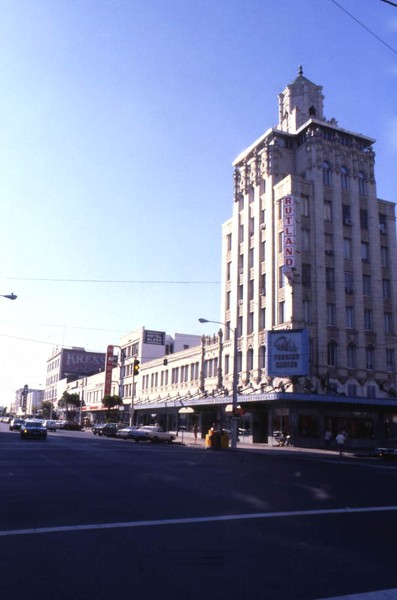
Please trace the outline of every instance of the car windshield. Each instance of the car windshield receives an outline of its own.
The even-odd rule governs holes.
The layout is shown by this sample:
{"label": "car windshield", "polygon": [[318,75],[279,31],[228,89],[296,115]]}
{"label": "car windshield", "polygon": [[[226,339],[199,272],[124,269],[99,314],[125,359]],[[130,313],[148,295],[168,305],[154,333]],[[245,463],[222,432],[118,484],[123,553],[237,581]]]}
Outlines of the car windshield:
{"label": "car windshield", "polygon": [[40,422],[35,422],[29,421],[25,423],[24,426],[26,428],[38,427],[42,425],[41,424]]}

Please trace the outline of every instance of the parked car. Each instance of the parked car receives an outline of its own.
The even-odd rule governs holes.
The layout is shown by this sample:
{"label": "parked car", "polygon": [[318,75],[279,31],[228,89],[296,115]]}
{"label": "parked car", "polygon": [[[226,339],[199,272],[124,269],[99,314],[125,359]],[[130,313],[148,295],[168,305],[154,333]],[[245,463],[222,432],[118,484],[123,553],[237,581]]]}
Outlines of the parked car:
{"label": "parked car", "polygon": [[43,440],[47,438],[47,429],[43,426],[41,421],[28,420],[20,427],[20,435],[21,439],[43,439]]}
{"label": "parked car", "polygon": [[121,438],[124,439],[133,439],[132,435],[134,431],[135,431],[140,427],[136,426],[129,426],[118,430],[116,435]]}
{"label": "parked car", "polygon": [[55,432],[57,428],[56,421],[54,420],[45,420],[43,421],[43,425],[47,430],[48,431],[53,431]]}
{"label": "parked car", "polygon": [[56,423],[56,428],[59,429],[63,429],[67,421],[63,420],[57,420]]}
{"label": "parked car", "polygon": [[108,437],[116,437],[118,431],[122,428],[123,428],[123,424],[117,423],[106,423],[103,428],[102,427],[98,435],[102,435]]}
{"label": "parked car", "polygon": [[100,423],[95,425],[90,429],[92,429],[92,433],[95,435],[101,435],[101,431],[102,429],[105,425],[105,423]]}
{"label": "parked car", "polygon": [[9,426],[9,430],[12,431],[16,430],[20,430],[24,422],[24,419],[20,418],[13,418],[10,423]]}
{"label": "parked car", "polygon": [[135,430],[131,432],[131,438],[137,442],[144,441],[150,441],[153,443],[162,442],[167,443],[171,443],[176,438],[172,433],[166,432],[158,426],[142,426]]}
{"label": "parked car", "polygon": [[62,428],[65,430],[70,430],[81,431],[82,429],[81,425],[78,423],[74,421],[66,421],[63,426]]}

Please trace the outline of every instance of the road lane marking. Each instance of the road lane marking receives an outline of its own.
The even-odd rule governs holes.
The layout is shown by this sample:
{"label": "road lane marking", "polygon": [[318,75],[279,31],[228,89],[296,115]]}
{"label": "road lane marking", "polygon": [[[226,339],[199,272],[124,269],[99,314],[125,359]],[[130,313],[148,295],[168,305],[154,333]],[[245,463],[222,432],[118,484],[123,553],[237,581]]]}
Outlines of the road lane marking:
{"label": "road lane marking", "polygon": [[369,507],[328,509],[274,512],[246,513],[238,514],[180,518],[139,521],[87,524],[77,525],[32,528],[8,530],[0,530],[0,537],[54,533],[97,530],[130,528],[149,527],[155,527],[167,525],[176,525],[232,521],[287,517],[297,517],[318,516],[372,512],[397,511],[397,506],[380,506],[376,507]]}

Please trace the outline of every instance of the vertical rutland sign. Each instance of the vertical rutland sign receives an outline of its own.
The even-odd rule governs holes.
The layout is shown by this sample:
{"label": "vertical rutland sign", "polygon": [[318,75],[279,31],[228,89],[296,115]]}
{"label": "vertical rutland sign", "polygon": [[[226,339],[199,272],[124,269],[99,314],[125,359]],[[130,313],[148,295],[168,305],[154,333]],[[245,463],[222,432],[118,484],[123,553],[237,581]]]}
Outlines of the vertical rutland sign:
{"label": "vertical rutland sign", "polygon": [[283,271],[285,276],[289,279],[293,279],[296,266],[296,233],[295,210],[295,201],[293,195],[286,195],[283,200],[283,207],[284,245],[284,267]]}
{"label": "vertical rutland sign", "polygon": [[266,354],[266,363],[267,375],[272,376],[285,377],[301,375],[307,375],[309,371],[309,342],[307,329],[301,329],[297,330],[267,331]]}

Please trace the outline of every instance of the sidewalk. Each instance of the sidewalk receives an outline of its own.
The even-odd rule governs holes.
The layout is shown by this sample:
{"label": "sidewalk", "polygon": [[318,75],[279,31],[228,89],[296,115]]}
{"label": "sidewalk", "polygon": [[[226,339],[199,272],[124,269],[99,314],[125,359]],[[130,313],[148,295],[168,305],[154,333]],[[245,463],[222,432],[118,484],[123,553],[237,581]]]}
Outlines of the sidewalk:
{"label": "sidewalk", "polygon": [[[329,450],[318,448],[306,448],[290,446],[274,446],[263,443],[250,443],[238,441],[236,450],[252,451],[259,453],[268,452],[266,453],[309,454],[331,456],[340,457],[336,449]],[[182,435],[180,431],[174,442],[179,443],[192,448],[205,449],[205,439],[198,437],[196,441],[187,432]],[[352,450],[346,449],[341,456],[357,458],[376,458],[372,449],[362,449]],[[229,449],[224,449],[222,452],[233,451],[229,444]]]}

